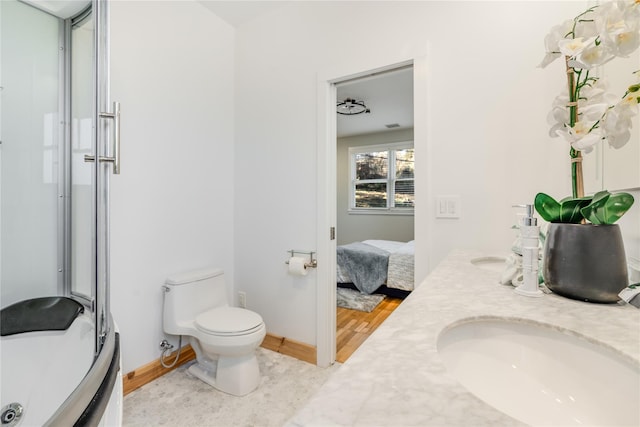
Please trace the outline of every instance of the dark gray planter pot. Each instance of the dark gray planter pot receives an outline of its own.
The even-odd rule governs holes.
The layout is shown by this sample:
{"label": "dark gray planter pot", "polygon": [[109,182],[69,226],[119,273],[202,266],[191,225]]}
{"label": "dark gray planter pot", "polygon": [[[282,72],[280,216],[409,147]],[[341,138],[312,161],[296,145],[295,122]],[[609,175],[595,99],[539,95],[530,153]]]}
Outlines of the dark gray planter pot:
{"label": "dark gray planter pot", "polygon": [[551,223],[545,243],[543,265],[543,275],[546,286],[555,293],[573,299],[601,303],[613,303],[619,300],[618,293],[628,285],[627,265],[622,236],[618,225],[567,224]]}

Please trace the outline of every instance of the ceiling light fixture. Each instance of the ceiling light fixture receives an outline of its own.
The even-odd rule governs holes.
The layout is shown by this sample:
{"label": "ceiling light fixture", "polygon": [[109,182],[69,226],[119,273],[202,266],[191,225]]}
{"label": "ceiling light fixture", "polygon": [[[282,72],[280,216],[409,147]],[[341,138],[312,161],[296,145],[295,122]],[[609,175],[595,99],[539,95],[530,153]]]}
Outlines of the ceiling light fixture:
{"label": "ceiling light fixture", "polygon": [[364,101],[357,101],[351,98],[347,98],[343,101],[337,103],[337,113],[344,115],[354,115],[364,113],[370,113],[370,109],[364,104]]}

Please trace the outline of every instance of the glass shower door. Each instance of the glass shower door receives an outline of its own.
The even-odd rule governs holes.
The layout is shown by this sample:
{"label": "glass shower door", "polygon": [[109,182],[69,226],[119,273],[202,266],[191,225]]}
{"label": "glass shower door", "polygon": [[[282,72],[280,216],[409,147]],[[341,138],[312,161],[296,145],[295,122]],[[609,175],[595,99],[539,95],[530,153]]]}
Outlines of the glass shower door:
{"label": "glass shower door", "polygon": [[110,255],[110,214],[109,181],[111,174],[119,174],[120,165],[119,156],[120,134],[120,120],[119,103],[111,103],[109,96],[110,92],[109,81],[108,7],[108,2],[104,0],[93,0],[93,12],[96,25],[94,31],[95,55],[94,68],[95,86],[96,154],[94,161],[96,182],[95,196],[96,202],[96,293],[95,304],[96,326],[96,352],[99,353],[113,327],[110,309]]}
{"label": "glass shower door", "polygon": [[70,143],[69,194],[67,222],[69,243],[67,265],[68,281],[72,295],[90,305],[95,301],[96,261],[96,219],[94,189],[96,184],[95,173],[95,163],[84,161],[85,155],[95,156],[94,87],[93,77],[94,47],[94,27],[93,16],[90,9],[68,22],[70,36],[67,59],[70,69],[70,89],[69,93],[70,105]]}
{"label": "glass shower door", "polygon": [[70,175],[69,238],[69,281],[70,291],[73,296],[84,301],[91,306],[95,317],[96,333],[96,354],[99,353],[110,326],[109,309],[109,180],[112,165],[111,142],[115,137],[119,118],[109,112],[108,55],[106,16],[106,2],[95,1],[92,7],[68,22],[69,42],[70,92]]}

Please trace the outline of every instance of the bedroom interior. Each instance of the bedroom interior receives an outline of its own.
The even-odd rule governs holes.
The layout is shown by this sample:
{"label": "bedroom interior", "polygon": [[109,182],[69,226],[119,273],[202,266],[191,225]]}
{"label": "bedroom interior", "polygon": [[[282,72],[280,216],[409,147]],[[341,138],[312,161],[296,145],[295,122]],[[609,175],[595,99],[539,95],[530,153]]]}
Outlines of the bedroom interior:
{"label": "bedroom interior", "polygon": [[[336,361],[344,362],[413,290],[414,274],[413,174],[413,66],[405,66],[385,72],[336,84],[337,88],[337,248],[337,306]],[[394,180],[403,176],[410,177],[409,181]],[[386,189],[398,190],[388,195]],[[373,178],[373,183],[364,181]]]}

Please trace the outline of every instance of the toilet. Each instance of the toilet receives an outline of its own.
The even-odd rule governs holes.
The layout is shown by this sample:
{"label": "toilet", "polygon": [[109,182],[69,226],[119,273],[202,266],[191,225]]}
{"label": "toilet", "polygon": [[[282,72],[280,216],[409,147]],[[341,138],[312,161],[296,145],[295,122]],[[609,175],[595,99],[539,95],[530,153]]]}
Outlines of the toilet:
{"label": "toilet", "polygon": [[197,362],[188,368],[189,373],[219,390],[235,396],[243,396],[256,389],[260,380],[256,351],[266,335],[266,327],[260,315],[250,310],[229,306],[223,270],[210,268],[176,275],[167,278],[164,287],[163,327],[166,334],[189,336],[189,344],[194,349]]}

